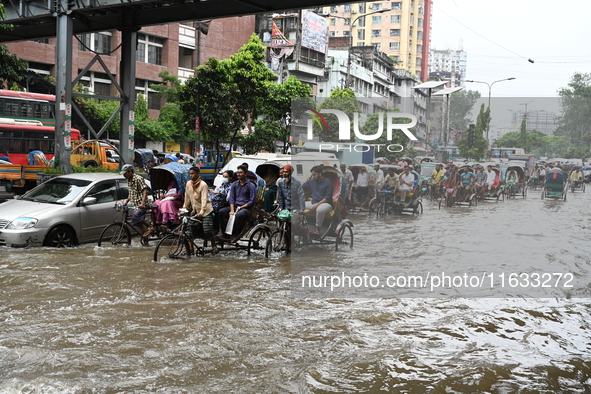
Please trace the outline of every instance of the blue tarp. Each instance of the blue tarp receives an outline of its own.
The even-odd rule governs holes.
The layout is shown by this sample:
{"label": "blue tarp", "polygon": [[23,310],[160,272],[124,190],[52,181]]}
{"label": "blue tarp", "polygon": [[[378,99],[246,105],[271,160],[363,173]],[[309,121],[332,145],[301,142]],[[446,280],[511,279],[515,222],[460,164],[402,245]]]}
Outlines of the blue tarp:
{"label": "blue tarp", "polygon": [[184,194],[186,183],[190,180],[189,171],[192,165],[186,164],[179,164],[175,162],[171,162],[171,163],[160,165],[151,169],[150,172],[150,176],[151,186],[153,190],[166,190],[171,180],[174,179],[176,183],[177,189]]}

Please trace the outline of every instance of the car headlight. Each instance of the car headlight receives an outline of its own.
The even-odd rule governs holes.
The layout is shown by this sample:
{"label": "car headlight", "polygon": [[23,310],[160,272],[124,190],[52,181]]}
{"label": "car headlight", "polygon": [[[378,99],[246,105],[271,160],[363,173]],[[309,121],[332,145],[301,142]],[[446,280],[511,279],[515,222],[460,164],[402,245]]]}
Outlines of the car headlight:
{"label": "car headlight", "polygon": [[25,217],[20,217],[10,222],[6,227],[6,229],[28,229],[33,227],[38,223],[38,219]]}

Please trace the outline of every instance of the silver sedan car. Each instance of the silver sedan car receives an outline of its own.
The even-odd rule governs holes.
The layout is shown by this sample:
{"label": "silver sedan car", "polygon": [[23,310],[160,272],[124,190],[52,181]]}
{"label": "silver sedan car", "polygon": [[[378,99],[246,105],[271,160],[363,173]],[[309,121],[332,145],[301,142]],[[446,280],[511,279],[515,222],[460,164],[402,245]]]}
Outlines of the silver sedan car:
{"label": "silver sedan car", "polygon": [[128,182],[122,175],[110,173],[83,173],[56,177],[38,186],[17,199],[0,204],[0,246],[24,247],[33,246],[42,246],[65,247],[97,240],[105,226],[119,219],[121,214],[114,209],[115,202],[127,198],[128,192]]}

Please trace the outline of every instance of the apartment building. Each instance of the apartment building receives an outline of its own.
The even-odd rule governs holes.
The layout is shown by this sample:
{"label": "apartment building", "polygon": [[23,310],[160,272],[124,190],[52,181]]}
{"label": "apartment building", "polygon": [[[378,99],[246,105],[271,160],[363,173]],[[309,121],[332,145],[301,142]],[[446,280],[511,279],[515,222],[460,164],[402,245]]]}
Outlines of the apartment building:
{"label": "apartment building", "polygon": [[464,87],[465,85],[467,64],[467,54],[462,50],[455,50],[449,49],[443,50],[431,49],[429,55],[429,73],[430,79],[435,79],[450,82],[450,87]]}
{"label": "apartment building", "polygon": [[400,69],[408,70],[423,81],[428,81],[428,58],[430,43],[431,15],[432,0],[402,0],[400,1],[386,1],[357,3],[326,7],[321,10],[328,20],[329,36],[334,37],[350,37],[352,46],[363,46],[372,45],[392,58]]}

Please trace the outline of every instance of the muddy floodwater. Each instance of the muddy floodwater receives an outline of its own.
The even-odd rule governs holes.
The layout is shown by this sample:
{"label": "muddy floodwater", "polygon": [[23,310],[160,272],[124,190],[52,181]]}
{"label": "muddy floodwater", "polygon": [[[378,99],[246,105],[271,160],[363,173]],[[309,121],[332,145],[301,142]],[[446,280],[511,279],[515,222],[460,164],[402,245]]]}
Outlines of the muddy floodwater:
{"label": "muddy floodwater", "polygon": [[[110,393],[121,392],[212,393],[380,393],[518,393],[591,392],[591,218],[589,212],[591,193],[572,192],[565,201],[542,200],[533,190],[526,199],[484,203],[472,208],[439,209],[435,203],[424,200],[424,212],[420,217],[396,216],[377,220],[358,213],[348,217],[354,224],[354,250],[336,253],[331,247],[315,248],[290,257],[268,259],[236,251],[185,261],[152,262],[154,245],[100,249],[91,243],[67,250],[0,248],[0,392],[29,393]],[[324,273],[328,276],[374,276],[384,284],[389,274],[449,275],[484,278],[485,283],[468,283],[473,287],[405,289],[380,286],[302,289],[301,276]],[[564,277],[552,276],[549,287],[535,286],[535,274],[572,274],[569,288]],[[527,277],[511,277],[512,273],[527,273]],[[504,289],[500,289],[502,274],[506,280]]]}

